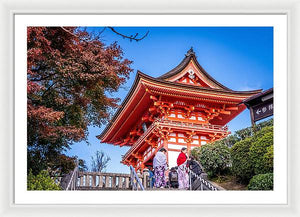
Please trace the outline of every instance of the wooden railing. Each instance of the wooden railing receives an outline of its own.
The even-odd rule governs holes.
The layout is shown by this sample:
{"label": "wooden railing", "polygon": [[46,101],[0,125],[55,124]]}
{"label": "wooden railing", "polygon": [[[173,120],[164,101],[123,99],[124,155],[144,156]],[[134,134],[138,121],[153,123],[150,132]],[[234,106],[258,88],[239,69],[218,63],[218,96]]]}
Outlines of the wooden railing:
{"label": "wooden railing", "polygon": [[217,125],[207,124],[196,123],[181,121],[171,120],[165,119],[160,121],[161,124],[167,124],[169,126],[173,126],[188,127],[198,129],[215,130],[221,131],[223,132],[227,132],[228,130],[228,126]]}

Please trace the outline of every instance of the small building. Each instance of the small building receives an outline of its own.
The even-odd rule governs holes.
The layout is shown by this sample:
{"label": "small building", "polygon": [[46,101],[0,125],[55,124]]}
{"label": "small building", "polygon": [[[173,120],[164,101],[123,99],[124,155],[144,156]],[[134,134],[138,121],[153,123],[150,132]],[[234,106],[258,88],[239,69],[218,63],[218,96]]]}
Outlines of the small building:
{"label": "small building", "polygon": [[132,87],[124,101],[102,133],[98,137],[102,143],[107,143],[122,147],[123,146],[130,146],[129,151],[123,156],[122,163],[127,165],[131,165],[137,170],[143,170],[146,166],[151,165],[156,152],[163,147],[168,150],[168,162],[170,167],[175,166],[177,157],[182,147],[186,147],[189,151],[192,149],[223,138],[230,134],[226,125],[230,121],[243,111],[247,107],[242,103],[243,100],[261,92],[261,90],[245,91],[235,91],[228,88],[218,82],[207,73],[198,62],[192,47],[177,67],[159,77],[155,78],[138,71]]}
{"label": "small building", "polygon": [[254,126],[256,121],[258,121],[271,116],[273,115],[274,106],[273,105],[273,87],[269,89],[264,91],[246,99],[243,102],[247,107],[250,111],[251,120],[252,126]]}

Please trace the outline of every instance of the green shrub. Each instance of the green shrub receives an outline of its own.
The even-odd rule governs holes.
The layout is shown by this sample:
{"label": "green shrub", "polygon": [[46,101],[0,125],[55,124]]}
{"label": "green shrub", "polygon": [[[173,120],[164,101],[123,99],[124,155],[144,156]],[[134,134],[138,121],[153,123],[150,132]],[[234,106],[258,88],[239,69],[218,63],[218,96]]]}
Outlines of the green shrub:
{"label": "green shrub", "polygon": [[[250,148],[250,156],[254,171],[255,174],[260,174],[269,173],[273,172],[273,163],[272,148],[268,148],[273,145],[273,131],[271,132],[265,132],[267,133],[260,132],[254,136],[252,144]],[[265,131],[270,127],[266,127],[267,129],[263,129],[260,131]]]}
{"label": "green shrub", "polygon": [[27,177],[27,190],[61,190],[60,186],[59,186],[52,180],[47,171],[43,170],[37,175],[36,176],[32,174],[32,171],[29,171],[29,173]]}
{"label": "green shrub", "polygon": [[263,174],[255,175],[250,181],[248,186],[248,190],[273,190],[273,173],[266,173],[268,174]]}
{"label": "green shrub", "polygon": [[254,172],[251,160],[249,151],[252,143],[252,139],[251,138],[247,138],[237,143],[231,148],[231,150],[232,166],[231,170],[234,175],[241,181],[245,183],[249,183],[248,182],[254,174]]}
{"label": "green shrub", "polygon": [[229,148],[220,141],[216,141],[216,142],[199,147],[192,150],[192,156],[201,163],[205,170],[208,175],[208,176],[212,177],[218,175],[219,175],[225,171],[231,164],[231,158]]}
{"label": "green shrub", "polygon": [[257,130],[255,132],[253,136],[254,139],[260,138],[264,136],[265,134],[269,133],[273,133],[273,126],[267,126],[265,127],[264,127],[258,130],[258,127],[256,127]]}
{"label": "green shrub", "polygon": [[219,141],[221,142],[225,145],[230,148],[237,142],[240,141],[240,140],[236,134],[232,135],[230,135],[225,138]]}
{"label": "green shrub", "polygon": [[273,149],[274,151],[273,145],[272,145],[267,148],[267,152],[265,153],[263,157],[263,161],[265,162],[265,167],[267,171],[273,171],[273,165],[274,153]]}

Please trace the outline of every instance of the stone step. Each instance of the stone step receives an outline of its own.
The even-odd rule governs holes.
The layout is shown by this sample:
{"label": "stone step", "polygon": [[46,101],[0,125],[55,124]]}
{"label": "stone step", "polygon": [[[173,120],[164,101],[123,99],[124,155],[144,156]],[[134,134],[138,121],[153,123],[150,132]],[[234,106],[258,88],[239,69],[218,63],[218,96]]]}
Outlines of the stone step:
{"label": "stone step", "polygon": [[81,186],[77,188],[77,190],[84,191],[97,191],[106,190],[104,191],[112,190],[117,191],[115,190],[120,191],[124,191],[133,190],[130,188],[105,188],[86,186]]}
{"label": "stone step", "polygon": [[[96,187],[86,186],[83,186],[79,187],[75,190],[82,191],[132,191],[132,189],[130,188],[125,189],[123,188],[104,188]],[[174,188],[147,188],[146,191],[171,191],[178,190],[180,189]]]}

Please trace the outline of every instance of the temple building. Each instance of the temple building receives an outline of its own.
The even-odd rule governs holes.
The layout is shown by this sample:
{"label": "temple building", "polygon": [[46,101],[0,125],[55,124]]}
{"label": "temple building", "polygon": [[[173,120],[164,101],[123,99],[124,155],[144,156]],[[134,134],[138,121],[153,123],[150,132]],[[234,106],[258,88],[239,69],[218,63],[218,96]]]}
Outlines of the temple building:
{"label": "temple building", "polygon": [[241,102],[245,99],[261,92],[261,90],[245,91],[235,91],[228,88],[221,84],[209,75],[201,66],[198,62],[192,47],[187,53],[181,63],[175,68],[159,77],[155,78],[138,71],[132,87],[124,101],[102,133],[98,137],[102,143],[107,143],[122,147],[123,146],[130,146],[128,152],[123,156],[122,163],[127,165],[131,165],[137,170],[143,170],[146,166],[151,165],[156,152],[163,147],[168,150],[168,163],[170,167],[176,166],[176,160],[182,147],[186,147],[189,151],[192,149],[223,138],[230,134],[226,125],[230,121],[243,111],[247,107]]}

